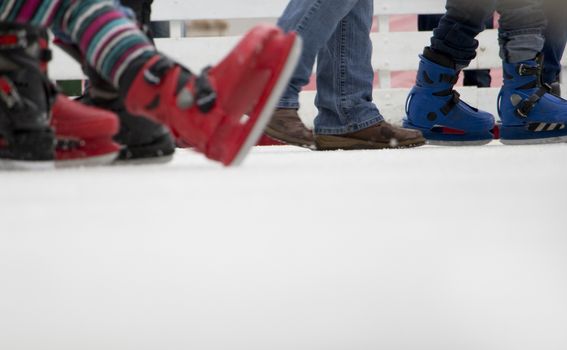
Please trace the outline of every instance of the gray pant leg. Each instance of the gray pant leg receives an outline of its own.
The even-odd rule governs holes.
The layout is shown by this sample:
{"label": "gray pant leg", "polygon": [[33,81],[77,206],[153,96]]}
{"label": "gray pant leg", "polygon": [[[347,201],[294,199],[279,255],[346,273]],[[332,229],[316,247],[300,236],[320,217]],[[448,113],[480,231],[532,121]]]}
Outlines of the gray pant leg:
{"label": "gray pant leg", "polygon": [[545,42],[544,33],[547,23],[543,8],[543,0],[499,0],[497,9],[501,16],[500,21],[500,32],[499,39],[501,48],[500,55],[503,60],[509,63],[516,63],[533,59],[542,51]]}

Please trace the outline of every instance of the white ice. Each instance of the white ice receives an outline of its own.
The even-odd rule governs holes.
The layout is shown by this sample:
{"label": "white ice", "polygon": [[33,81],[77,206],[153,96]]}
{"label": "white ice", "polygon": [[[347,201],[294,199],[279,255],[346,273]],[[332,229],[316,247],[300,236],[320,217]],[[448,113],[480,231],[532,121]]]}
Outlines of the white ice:
{"label": "white ice", "polygon": [[112,350],[117,349],[250,350],[379,350],[484,350],[567,350],[567,145],[506,147],[494,144],[486,147],[450,148],[427,147],[413,150],[342,152],[313,152],[291,147],[257,147],[239,169],[225,169],[190,151],[180,151],[171,164],[163,166],[123,166],[43,172],[0,172],[0,350]]}

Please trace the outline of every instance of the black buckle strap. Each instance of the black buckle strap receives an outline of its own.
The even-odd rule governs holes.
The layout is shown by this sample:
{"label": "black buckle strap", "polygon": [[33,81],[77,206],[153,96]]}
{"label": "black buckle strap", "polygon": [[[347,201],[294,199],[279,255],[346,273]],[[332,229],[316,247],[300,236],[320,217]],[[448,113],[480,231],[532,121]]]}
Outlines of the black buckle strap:
{"label": "black buckle strap", "polygon": [[539,75],[541,71],[541,66],[531,66],[524,64],[520,64],[518,67],[518,74],[522,76],[539,76]]}
{"label": "black buckle strap", "polygon": [[460,101],[460,94],[456,91],[452,91],[452,95],[449,101],[441,108],[441,112],[445,115],[448,115],[454,107],[458,105]]}
{"label": "black buckle strap", "polygon": [[198,107],[203,113],[207,113],[213,109],[216,104],[217,96],[216,92],[210,83],[209,76],[209,72],[212,67],[207,67],[202,71],[201,75],[197,77],[195,84],[196,90],[196,103]]}
{"label": "black buckle strap", "polygon": [[527,118],[530,112],[534,109],[537,104],[545,94],[551,92],[551,87],[546,84],[545,86],[539,89],[532,95],[527,99],[523,100],[518,106],[516,113],[522,118]]}
{"label": "black buckle strap", "polygon": [[162,79],[165,74],[174,64],[174,62],[164,57],[162,57],[148,69],[144,73],[144,78],[149,84],[154,85],[159,85]]}
{"label": "black buckle strap", "polygon": [[453,84],[453,85],[457,83],[459,78],[458,75],[442,74],[440,76],[440,82],[446,83]]}

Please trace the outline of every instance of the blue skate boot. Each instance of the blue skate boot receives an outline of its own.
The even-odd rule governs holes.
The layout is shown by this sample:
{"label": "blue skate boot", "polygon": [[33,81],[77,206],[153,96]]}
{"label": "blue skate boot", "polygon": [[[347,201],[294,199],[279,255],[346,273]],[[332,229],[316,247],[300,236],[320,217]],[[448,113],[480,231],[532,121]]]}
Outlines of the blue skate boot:
{"label": "blue skate boot", "polygon": [[504,63],[504,84],[501,90],[498,101],[499,107],[499,114],[502,121],[501,132],[501,142],[509,145],[554,143],[567,142],[567,101],[552,94],[552,87],[541,82],[543,57],[538,57],[534,60],[521,62],[516,64]]}
{"label": "blue skate boot", "polygon": [[403,123],[403,127],[420,130],[430,145],[483,145],[492,141],[494,137],[492,131],[495,125],[494,116],[489,113],[481,111],[472,107],[460,100],[460,96],[453,88],[458,79],[459,72],[455,67],[455,63],[447,57],[435,52],[431,48],[426,48],[421,58],[416,84],[409,94],[406,104],[406,117]]}

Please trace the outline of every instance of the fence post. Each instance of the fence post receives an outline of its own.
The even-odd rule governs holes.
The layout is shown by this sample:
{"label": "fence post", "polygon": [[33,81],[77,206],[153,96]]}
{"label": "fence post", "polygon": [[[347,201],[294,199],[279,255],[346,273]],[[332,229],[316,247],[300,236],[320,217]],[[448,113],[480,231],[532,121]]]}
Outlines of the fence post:
{"label": "fence post", "polygon": [[169,22],[170,24],[170,37],[173,38],[177,39],[182,37],[184,33],[184,29],[185,21],[173,20]]}

